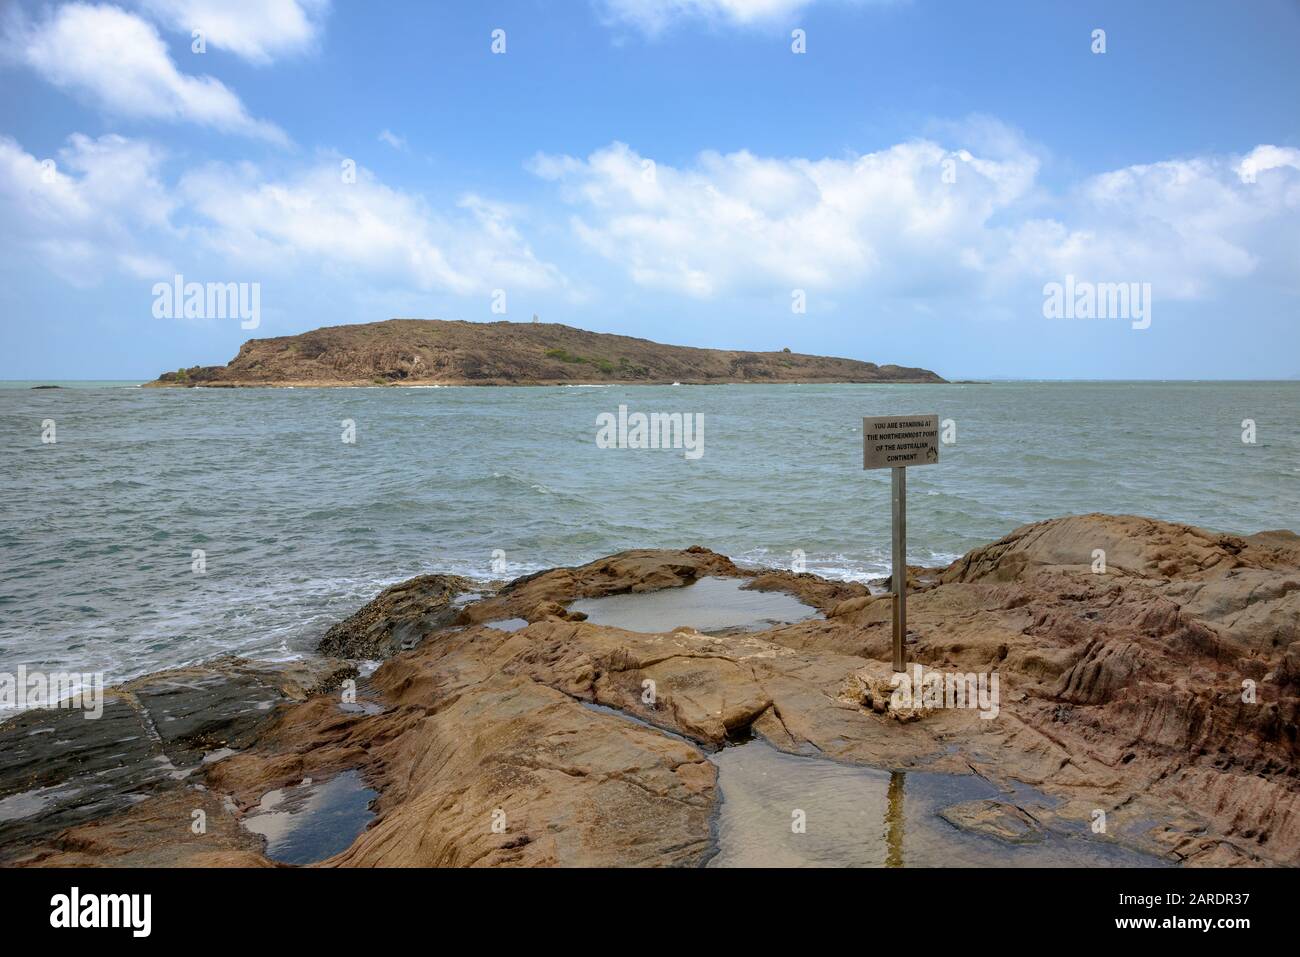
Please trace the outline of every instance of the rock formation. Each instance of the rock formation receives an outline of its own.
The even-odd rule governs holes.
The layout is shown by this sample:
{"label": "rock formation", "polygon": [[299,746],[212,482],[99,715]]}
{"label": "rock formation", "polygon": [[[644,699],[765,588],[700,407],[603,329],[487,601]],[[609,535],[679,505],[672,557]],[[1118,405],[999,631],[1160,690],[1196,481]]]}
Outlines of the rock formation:
{"label": "rock formation", "polygon": [[[1094,838],[1193,865],[1300,864],[1300,783],[1296,771],[1296,726],[1300,687],[1300,538],[1287,531],[1233,537],[1138,517],[1085,515],[1027,525],[941,569],[915,570],[908,654],[927,671],[999,674],[1001,705],[991,720],[973,709],[916,707],[904,713],[890,701],[890,599],[853,584],[786,572],[745,570],[707,549],[633,551],[521,578],[476,601],[457,580],[431,575],[388,590],[325,638],[333,654],[389,656],[358,688],[363,707],[344,708],[337,687],[347,665],[326,661],[311,680],[274,679],[252,665],[229,662],[196,672],[154,676],[121,690],[103,721],[142,722],[157,733],[119,759],[107,747],[120,734],[59,712],[30,712],[0,728],[0,802],[39,791],[43,811],[0,825],[0,855],[21,864],[269,864],[239,820],[269,790],[357,768],[379,793],[371,826],[323,866],[418,865],[699,865],[709,860],[718,789],[711,752],[754,734],[784,751],[883,768],[977,774],[1005,790],[1005,800],[957,803],[942,813],[955,826],[1014,844],[1032,842],[1053,826],[1107,822]],[[749,588],[786,591],[821,611],[822,616],[761,631],[703,634],[686,627],[650,634],[601,626],[565,610],[574,599],[684,587],[705,576],[745,579]],[[1049,813],[1016,806],[1016,781],[1059,799]],[[201,839],[190,832],[191,813],[203,807],[211,824]],[[96,801],[76,797],[100,771]],[[40,742],[54,739],[65,749],[51,756]]]}
{"label": "rock formation", "polygon": [[944,382],[929,370],[794,353],[721,350],[665,345],[638,338],[591,332],[557,324],[396,319],[381,322],[328,327],[293,336],[249,340],[226,366],[196,366],[162,374],[152,386],[361,386],[397,384],[486,385],[542,385],[619,382],[635,384]]}

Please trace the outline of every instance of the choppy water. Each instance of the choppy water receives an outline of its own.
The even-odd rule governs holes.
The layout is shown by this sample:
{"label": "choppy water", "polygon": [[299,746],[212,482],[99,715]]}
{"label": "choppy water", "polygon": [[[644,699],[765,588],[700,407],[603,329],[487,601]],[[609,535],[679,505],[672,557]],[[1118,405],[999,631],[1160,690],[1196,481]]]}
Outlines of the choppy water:
{"label": "choppy water", "polygon": [[[285,390],[150,390],[110,384],[45,391],[0,387],[0,669],[105,670],[107,682],[229,651],[279,658],[308,652],[326,628],[394,581],[429,571],[452,571],[487,580],[585,560],[629,547],[706,545],[751,564],[788,566],[800,549],[811,572],[856,579],[884,575],[889,563],[889,474],[861,471],[860,419],[864,414],[936,412],[957,422],[957,444],[943,449],[941,462],[909,473],[909,562],[941,564],[1028,521],[1087,510],[1139,513],[1236,532],[1300,526],[1300,382],[1282,383],[1002,383],[982,385],[771,386]],[[596,448],[596,416],[625,403],[634,411],[703,413],[704,456],[690,461],[679,451]],[[1258,442],[1242,443],[1242,419],[1255,419]],[[341,442],[344,418],[356,422],[356,444]],[[55,420],[57,443],[40,441],[45,419]],[[192,573],[194,549],[206,552],[206,574]]]}

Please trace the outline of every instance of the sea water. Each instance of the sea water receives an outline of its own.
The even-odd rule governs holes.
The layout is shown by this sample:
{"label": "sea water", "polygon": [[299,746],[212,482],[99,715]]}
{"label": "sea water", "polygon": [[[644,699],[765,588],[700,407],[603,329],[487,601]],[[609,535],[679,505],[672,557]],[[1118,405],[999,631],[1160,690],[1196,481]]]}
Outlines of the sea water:
{"label": "sea water", "polygon": [[[272,659],[308,655],[325,630],[390,584],[421,573],[452,572],[486,581],[589,560],[624,548],[707,546],[753,566],[796,567],[834,578],[864,580],[889,572],[889,472],[860,469],[863,415],[936,413],[953,425],[938,464],[909,469],[908,561],[940,565],[1029,521],[1091,511],[1141,514],[1236,533],[1300,526],[1300,383],[1019,382],[963,385],[759,385],[569,388],[149,389],[111,382],[35,391],[20,383],[0,391],[0,669],[104,671],[106,683],[228,652]],[[632,412],[703,415],[703,454],[692,460],[678,449],[598,448],[598,417],[622,405]],[[1242,441],[1248,419],[1256,441]]]}

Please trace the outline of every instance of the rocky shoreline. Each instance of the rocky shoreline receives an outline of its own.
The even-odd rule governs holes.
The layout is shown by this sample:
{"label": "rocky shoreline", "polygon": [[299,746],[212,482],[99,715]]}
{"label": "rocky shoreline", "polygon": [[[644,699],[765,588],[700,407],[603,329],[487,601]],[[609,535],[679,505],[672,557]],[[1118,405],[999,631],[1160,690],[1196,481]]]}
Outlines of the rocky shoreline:
{"label": "rocky shoreline", "polygon": [[[743,569],[708,549],[629,551],[573,568],[557,568],[487,589],[455,576],[429,575],[391,587],[323,637],[320,658],[289,667],[230,659],[150,676],[112,690],[97,722],[72,711],[30,711],[0,725],[0,863],[11,865],[275,866],[264,839],[246,826],[270,792],[353,774],[375,793],[370,824],[320,866],[700,866],[717,854],[718,768],[709,757],[752,736],[785,753],[875,769],[979,776],[1002,796],[943,808],[948,825],[1011,846],[1057,827],[1171,864],[1268,866],[1300,864],[1300,782],[1295,759],[1300,687],[1300,537],[1287,531],[1236,537],[1138,517],[1093,514],[1029,524],[941,569],[911,569],[909,657],[928,671],[999,675],[1000,703],[992,719],[971,708],[901,707],[890,696],[890,599],[859,585],[781,571]],[[744,592],[784,593],[809,606],[804,619],[761,627],[635,631],[600,623],[572,605],[614,595],[652,597],[714,579],[740,582]],[[1016,796],[1025,785],[1050,798],[1049,807],[1027,805]]]}

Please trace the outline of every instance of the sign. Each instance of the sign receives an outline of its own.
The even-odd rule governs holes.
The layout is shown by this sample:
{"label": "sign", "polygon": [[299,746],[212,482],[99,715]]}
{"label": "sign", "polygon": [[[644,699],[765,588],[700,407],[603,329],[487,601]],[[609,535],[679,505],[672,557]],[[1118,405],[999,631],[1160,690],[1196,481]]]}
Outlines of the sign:
{"label": "sign", "polygon": [[863,469],[904,467],[937,463],[939,455],[938,414],[928,415],[863,417]]}
{"label": "sign", "polygon": [[938,463],[939,432],[938,414],[930,415],[898,415],[863,418],[863,469],[891,468],[892,555],[893,625],[892,632],[893,671],[902,673],[906,665],[906,467]]}

